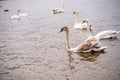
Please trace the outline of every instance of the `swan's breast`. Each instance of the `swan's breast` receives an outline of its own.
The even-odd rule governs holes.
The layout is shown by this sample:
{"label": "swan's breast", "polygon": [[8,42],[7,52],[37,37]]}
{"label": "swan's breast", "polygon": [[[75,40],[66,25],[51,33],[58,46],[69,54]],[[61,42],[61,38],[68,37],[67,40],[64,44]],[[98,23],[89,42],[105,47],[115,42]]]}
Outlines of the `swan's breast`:
{"label": "swan's breast", "polygon": [[74,27],[74,28],[78,28],[82,29],[82,24],[81,23],[77,24],[75,22]]}
{"label": "swan's breast", "polygon": [[89,37],[89,38],[80,44],[77,48],[81,51],[85,51],[90,49],[94,47],[98,44],[99,44],[99,40],[95,37]]}
{"label": "swan's breast", "polygon": [[87,24],[88,23],[82,23],[76,24],[75,22],[74,27],[75,28],[86,29],[88,27]]}
{"label": "swan's breast", "polygon": [[83,23],[82,25],[81,23],[82,28],[87,28],[88,27],[87,23]]}

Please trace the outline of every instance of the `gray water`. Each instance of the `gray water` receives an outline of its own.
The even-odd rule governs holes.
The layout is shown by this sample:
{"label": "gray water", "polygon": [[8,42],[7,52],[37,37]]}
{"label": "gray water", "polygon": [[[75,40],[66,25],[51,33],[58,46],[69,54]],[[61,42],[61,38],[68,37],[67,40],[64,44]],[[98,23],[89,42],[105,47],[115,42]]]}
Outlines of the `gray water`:
{"label": "gray water", "polygon": [[[104,53],[103,52],[91,54],[74,53],[72,54],[67,53],[65,43],[65,33],[58,33],[61,28],[66,25],[69,25],[70,33],[70,43],[73,48],[88,37],[86,31],[82,31],[79,33],[75,33],[73,28],[74,20],[74,15],[71,13],[76,10],[79,11],[79,22],[84,19],[89,19],[92,24],[92,30],[94,35],[103,30],[113,29],[114,30],[120,30],[120,1],[118,0],[62,0],[56,0],[52,1],[48,0],[4,0],[2,1],[0,0],[0,80],[120,80],[120,34],[117,35],[117,39],[113,40],[102,40],[101,43],[104,46],[108,46]],[[11,20],[10,17],[15,14],[18,9],[29,14],[27,17],[23,17],[19,20]],[[65,13],[55,14],[52,13],[52,9],[61,7],[62,2],[65,6]],[[8,9],[8,12],[4,12],[4,9]]]}

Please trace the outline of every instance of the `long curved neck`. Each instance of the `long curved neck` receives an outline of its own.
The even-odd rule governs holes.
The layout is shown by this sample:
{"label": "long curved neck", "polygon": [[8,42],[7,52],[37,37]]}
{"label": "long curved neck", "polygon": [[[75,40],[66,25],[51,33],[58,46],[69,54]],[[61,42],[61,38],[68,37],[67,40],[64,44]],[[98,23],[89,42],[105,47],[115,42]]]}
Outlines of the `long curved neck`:
{"label": "long curved neck", "polygon": [[66,47],[68,51],[70,49],[69,38],[69,31],[67,29],[66,34]]}
{"label": "long curved neck", "polygon": [[62,9],[64,9],[64,4],[62,4]]}
{"label": "long curved neck", "polygon": [[92,35],[90,29],[90,24],[88,22],[87,25],[88,37],[91,37]]}
{"label": "long curved neck", "polygon": [[20,12],[18,10],[17,14],[19,17]]}
{"label": "long curved neck", "polygon": [[78,14],[75,14],[75,24],[78,24]]}

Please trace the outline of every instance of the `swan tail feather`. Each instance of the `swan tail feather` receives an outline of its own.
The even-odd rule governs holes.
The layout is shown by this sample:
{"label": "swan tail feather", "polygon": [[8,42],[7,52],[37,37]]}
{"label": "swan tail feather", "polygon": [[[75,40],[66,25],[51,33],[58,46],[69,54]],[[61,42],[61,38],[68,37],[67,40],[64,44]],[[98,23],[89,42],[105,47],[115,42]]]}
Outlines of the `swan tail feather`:
{"label": "swan tail feather", "polygon": [[120,31],[117,31],[117,33],[120,33]]}
{"label": "swan tail feather", "polygon": [[98,48],[89,49],[91,50],[81,51],[84,53],[93,52],[91,51],[99,52],[103,51],[108,47],[106,46]]}
{"label": "swan tail feather", "polygon": [[103,51],[108,47],[106,46],[102,47],[101,47],[97,49],[92,49],[95,51]]}

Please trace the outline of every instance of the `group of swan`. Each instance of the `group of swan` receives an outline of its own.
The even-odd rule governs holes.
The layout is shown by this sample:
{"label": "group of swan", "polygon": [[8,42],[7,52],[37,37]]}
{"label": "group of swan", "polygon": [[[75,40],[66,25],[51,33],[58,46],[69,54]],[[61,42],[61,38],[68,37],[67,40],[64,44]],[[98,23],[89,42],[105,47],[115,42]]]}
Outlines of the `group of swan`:
{"label": "group of swan", "polygon": [[[73,11],[73,13],[75,16],[75,20],[74,27],[77,33],[78,32],[78,30],[82,29],[80,30],[84,29],[87,29],[89,26],[90,32],[91,30],[91,24],[90,24],[88,19],[84,19],[81,23],[78,23],[78,12],[77,11]],[[110,30],[105,30],[103,31],[102,31],[95,35],[97,37],[100,39],[109,39],[114,38],[118,35],[115,34],[120,33],[120,31]]]}
{"label": "group of swan", "polygon": [[89,36],[86,40],[81,43],[76,47],[74,48],[70,48],[69,39],[69,30],[67,26],[63,26],[65,27],[61,28],[60,32],[65,31],[66,33],[66,43],[67,51],[74,52],[83,52],[84,53],[94,51],[104,51],[107,47],[106,46],[102,47],[100,44],[100,39],[106,38],[117,37],[114,35],[120,32],[120,31],[109,30],[103,31],[94,36],[93,37],[90,31],[90,29],[88,26],[87,29]]}
{"label": "group of swan", "polygon": [[66,33],[66,43],[67,51],[74,52],[83,52],[84,53],[94,51],[103,51],[107,48],[105,47],[101,47],[99,40],[99,38],[95,36],[91,36],[86,39],[86,40],[81,43],[76,47],[74,48],[70,48],[69,39],[69,30],[67,26],[63,26],[65,27],[61,28],[60,32],[65,31]]}
{"label": "group of swan", "polygon": [[17,10],[17,14],[10,17],[12,19],[16,20],[20,20],[20,17],[25,17],[29,15],[26,13],[21,13],[21,10]]}
{"label": "group of swan", "polygon": [[[104,31],[102,31],[96,34],[95,37],[98,37],[101,40],[103,39],[112,39],[112,38],[116,38],[118,33],[120,33],[120,31],[115,31],[115,30],[104,30]],[[83,23],[86,23],[87,24],[86,26],[87,26],[86,28],[90,29],[89,31],[91,31],[91,25],[89,25],[89,22],[88,19],[83,20]],[[91,35],[91,32],[88,32],[90,36]],[[87,30],[88,31],[88,30]]]}
{"label": "group of swan", "polygon": [[63,13],[64,11],[64,4],[62,4],[62,8],[57,8],[53,9],[53,14],[59,13]]}
{"label": "group of swan", "polygon": [[90,24],[88,19],[83,20],[80,24],[78,21],[78,14],[80,14],[76,11],[73,12],[73,13],[75,16],[75,20],[74,27],[76,32],[78,32],[78,31],[83,29],[87,29],[88,33],[89,33],[89,37],[84,41],[78,45],[78,46],[74,48],[70,48],[69,39],[69,30],[67,26],[65,26],[62,28],[61,28],[60,32],[65,31],[66,33],[66,43],[67,51],[74,52],[84,52],[87,53],[85,52],[98,51],[104,51],[107,47],[106,46],[102,47],[100,44],[100,40],[103,39],[112,38],[116,37],[116,34],[119,33],[120,33],[120,31],[110,30],[106,30],[102,31],[94,36],[91,35],[91,24]]}

